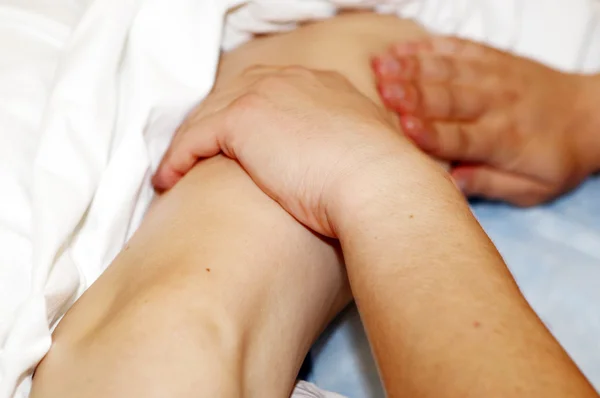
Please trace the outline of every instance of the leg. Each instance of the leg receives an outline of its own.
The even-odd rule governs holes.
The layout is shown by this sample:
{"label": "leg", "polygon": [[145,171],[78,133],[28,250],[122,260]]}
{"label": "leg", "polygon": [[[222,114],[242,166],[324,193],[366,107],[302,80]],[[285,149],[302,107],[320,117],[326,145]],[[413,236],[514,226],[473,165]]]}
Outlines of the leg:
{"label": "leg", "polygon": [[289,393],[304,355],[327,321],[341,309],[349,297],[345,292],[345,276],[335,249],[300,225],[260,191],[234,162],[223,158],[215,158],[200,165],[175,188],[158,202],[130,243],[102,277],[90,288],[65,317],[55,332],[55,344],[35,375],[33,397],[114,397],[283,396]]}
{"label": "leg", "polygon": [[[34,380],[33,397],[115,397],[282,396],[289,393],[301,362],[311,343],[331,317],[343,307],[348,299],[345,276],[336,250],[300,225],[259,190],[235,163],[223,158],[216,158],[201,163],[170,192],[159,200],[125,250],[67,314],[55,332],[53,348],[39,367]],[[276,53],[275,64],[297,64],[342,72],[366,94],[378,100],[369,66],[369,55],[401,37],[421,34],[414,25],[393,18],[368,15],[347,17],[254,42],[224,57],[219,76],[220,81],[234,75],[239,68],[264,61]],[[318,46],[308,47],[318,37],[323,37]],[[290,52],[290,48],[307,50]]]}

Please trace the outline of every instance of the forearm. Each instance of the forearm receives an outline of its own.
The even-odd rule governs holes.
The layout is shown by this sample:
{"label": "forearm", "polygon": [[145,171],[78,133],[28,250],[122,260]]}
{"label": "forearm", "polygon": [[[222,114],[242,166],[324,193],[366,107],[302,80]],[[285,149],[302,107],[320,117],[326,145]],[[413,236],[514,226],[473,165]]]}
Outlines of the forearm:
{"label": "forearm", "polygon": [[[476,221],[461,196],[444,174],[430,167],[404,163],[395,173],[410,171],[414,178],[403,178],[403,186],[379,185],[376,198],[367,201],[376,205],[351,206],[352,221],[341,225],[339,230],[351,286],[388,393],[392,397],[539,397],[596,396],[591,387],[532,311],[520,293],[502,259]],[[365,201],[352,198],[357,204]]]}

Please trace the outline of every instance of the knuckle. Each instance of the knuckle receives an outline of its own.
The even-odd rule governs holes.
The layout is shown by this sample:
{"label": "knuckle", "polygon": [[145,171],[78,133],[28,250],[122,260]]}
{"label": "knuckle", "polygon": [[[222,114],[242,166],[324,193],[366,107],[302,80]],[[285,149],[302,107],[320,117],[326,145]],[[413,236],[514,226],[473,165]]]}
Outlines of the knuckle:
{"label": "knuckle", "polygon": [[242,72],[242,75],[248,76],[251,75],[263,74],[265,73],[272,72],[275,68],[264,65],[256,64],[245,68]]}
{"label": "knuckle", "polygon": [[297,82],[298,80],[312,82],[319,80],[320,76],[320,72],[300,66],[292,65],[293,66],[288,66],[283,69],[284,75],[287,79],[292,79]]}
{"label": "knuckle", "polygon": [[448,102],[448,96],[445,88],[439,85],[418,84],[418,85],[409,84],[405,86],[406,99],[409,97],[408,106],[405,106],[405,111],[413,113],[422,113],[424,117],[435,119],[443,119],[447,116]]}
{"label": "knuckle", "polygon": [[341,82],[349,82],[349,80],[345,76],[340,73],[336,71],[330,70],[324,70],[318,72],[318,76],[320,76],[330,80],[333,80]]}
{"label": "knuckle", "polygon": [[290,75],[294,77],[313,81],[318,80],[346,80],[346,78],[338,72],[330,70],[322,70],[310,69],[305,67],[299,66],[290,66],[285,68],[285,71]]}
{"label": "knuckle", "polygon": [[428,73],[426,65],[423,65],[424,61],[419,57],[415,55],[402,56],[401,61],[402,68],[401,73],[402,77],[406,78],[410,78],[423,77],[427,78],[427,73]]}
{"label": "knuckle", "polygon": [[[505,89],[501,91],[499,98],[506,104],[511,105],[515,105],[520,101],[521,97],[521,95],[518,89],[514,89],[513,87],[506,87]],[[501,84],[499,80],[496,84],[499,85]]]}
{"label": "knuckle", "polygon": [[[485,73],[480,81],[481,86],[491,91],[493,90],[496,93],[498,90],[502,92],[507,88],[506,81],[508,81],[505,76],[500,75],[502,74],[496,73]],[[485,67],[479,67],[482,69]]]}
{"label": "knuckle", "polygon": [[273,73],[265,76],[260,79],[256,84],[256,89],[260,92],[278,92],[289,89],[291,84],[290,85],[289,77],[280,73]]}
{"label": "knuckle", "polygon": [[332,71],[319,70],[309,69],[304,67],[296,66],[291,66],[289,73],[293,78],[302,80],[307,82],[311,84],[315,84],[319,82],[330,81],[333,79],[337,80],[339,77],[337,73]]}
{"label": "knuckle", "polygon": [[462,92],[460,109],[458,112],[458,117],[465,119],[472,120],[481,116],[484,111],[485,107],[485,100],[479,92],[470,89],[466,89]]}
{"label": "knuckle", "polygon": [[438,75],[440,80],[447,81],[453,80],[457,75],[457,68],[454,59],[450,56],[445,56],[437,57],[436,62],[436,66]]}
{"label": "knuckle", "polygon": [[470,82],[476,81],[477,82],[482,82],[485,78],[485,66],[480,60],[468,59],[461,61],[460,70],[457,66],[456,72],[459,79],[463,81]]}
{"label": "knuckle", "polygon": [[317,70],[295,65],[283,67],[282,73],[276,81],[272,81],[271,84],[276,85],[276,87],[281,89],[286,85],[288,89],[292,86],[298,87],[299,80],[312,84],[323,84],[346,85],[350,84],[348,79],[339,72],[330,70]]}
{"label": "knuckle", "polygon": [[[443,81],[445,73],[443,65],[443,57],[435,55],[427,55],[429,56],[412,57],[412,60],[407,60],[406,65],[402,66],[408,66],[412,63],[414,64],[416,73],[415,76],[426,81]],[[407,69],[411,68],[404,68]]]}
{"label": "knuckle", "polygon": [[248,115],[257,115],[265,105],[265,99],[257,93],[250,92],[241,96],[232,102],[223,114],[223,120],[226,131],[231,131],[240,125],[240,120]]}
{"label": "knuckle", "polygon": [[447,37],[442,37],[437,40],[435,44],[436,50],[441,54],[452,55],[460,52],[462,48],[463,43],[458,37],[454,36]]}
{"label": "knuckle", "polygon": [[249,92],[244,94],[232,102],[230,108],[230,112],[226,112],[229,114],[234,114],[239,112],[254,111],[258,109],[263,105],[264,101],[262,97],[257,93],[253,92]]}
{"label": "knuckle", "polygon": [[352,83],[347,77],[340,73],[336,71],[325,71],[319,73],[322,73],[322,77],[325,82],[333,87],[337,87],[340,90],[344,90],[347,92],[354,91],[355,86]]}

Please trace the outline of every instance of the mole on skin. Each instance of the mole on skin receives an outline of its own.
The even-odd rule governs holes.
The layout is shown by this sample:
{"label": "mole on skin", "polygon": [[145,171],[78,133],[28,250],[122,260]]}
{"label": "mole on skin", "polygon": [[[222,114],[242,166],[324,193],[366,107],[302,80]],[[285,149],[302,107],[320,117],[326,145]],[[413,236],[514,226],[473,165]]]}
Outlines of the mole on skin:
{"label": "mole on skin", "polygon": [[210,268],[206,268],[206,272],[210,272],[211,271]]}

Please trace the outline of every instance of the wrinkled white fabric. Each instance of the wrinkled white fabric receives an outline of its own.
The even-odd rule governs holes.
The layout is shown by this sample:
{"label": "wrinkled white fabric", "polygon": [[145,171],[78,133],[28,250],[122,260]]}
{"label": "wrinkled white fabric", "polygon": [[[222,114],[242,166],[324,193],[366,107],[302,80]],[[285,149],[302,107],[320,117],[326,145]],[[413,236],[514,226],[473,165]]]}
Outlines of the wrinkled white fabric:
{"label": "wrinkled white fabric", "polygon": [[[2,266],[1,293],[9,299],[1,305],[0,397],[10,397],[18,384],[18,396],[27,396],[32,368],[50,347],[50,330],[73,302],[103,271],[138,224],[152,196],[148,179],[152,162],[157,162],[173,131],[187,110],[211,88],[217,63],[225,10],[236,2],[183,0],[99,0],[91,3],[70,35],[74,18],[56,18],[52,8],[70,10],[84,3],[40,1],[25,4],[17,2],[6,3],[2,23],[11,29],[10,35],[2,36],[3,50],[20,57],[30,41],[52,42],[44,47],[50,53],[48,70],[31,70],[32,76],[20,69],[24,64],[36,69],[37,53],[17,64],[6,63],[16,69],[6,84],[9,88],[18,84],[17,78],[36,83],[35,79],[47,79],[38,84],[36,101],[15,110],[15,119],[31,123],[31,128],[7,133],[8,123],[2,125],[4,147],[17,159],[6,166],[7,198],[3,195],[2,215],[9,221],[2,224],[13,236],[1,243],[7,260]],[[25,158],[19,159],[19,140],[30,140]],[[51,82],[45,76],[52,73],[56,75]],[[24,43],[13,43],[14,37],[19,37]],[[23,87],[16,86],[13,92],[19,94]],[[11,188],[17,185],[18,198]],[[38,124],[42,112],[45,120]]]}
{"label": "wrinkled white fabric", "polygon": [[[598,69],[599,43],[586,36],[596,28],[596,20],[587,0],[562,1],[558,0],[379,0],[256,0],[0,0],[0,241],[0,398],[28,395],[31,371],[51,345],[50,332],[69,307],[100,275],[136,229],[153,195],[149,180],[174,130],[187,111],[212,88],[220,47],[231,48],[249,38],[252,33],[293,29],[298,21],[331,17],[339,7],[376,6],[378,10],[416,19],[432,30],[484,40],[501,47],[513,49],[565,69]],[[222,36],[225,13],[230,9],[225,30]]]}
{"label": "wrinkled white fabric", "polygon": [[[66,1],[61,7],[54,7],[50,1],[30,0],[0,1],[0,397],[6,397],[10,395],[19,377],[40,359],[48,345],[46,312],[44,308],[27,314],[27,322],[19,324],[20,313],[25,315],[23,304],[34,292],[31,285],[35,272],[33,266],[33,217],[32,213],[33,197],[33,177],[34,161],[41,135],[40,126],[46,102],[51,90],[61,48],[69,36],[71,27],[83,12],[81,5]],[[71,286],[79,285],[76,280]]]}
{"label": "wrinkled white fabric", "polygon": [[237,10],[229,17],[224,42],[225,46],[233,46],[250,38],[252,33],[265,33],[275,31],[293,29],[299,21],[329,18],[340,8],[373,8],[380,12],[394,13],[401,17],[415,19],[432,32],[455,35],[480,41],[536,59],[558,68],[566,70],[590,71],[598,68],[600,57],[596,36],[599,21],[596,8],[596,0],[465,0],[268,0],[255,0]]}
{"label": "wrinkled white fabric", "polygon": [[311,383],[300,381],[296,386],[292,394],[292,398],[344,398],[340,395],[335,393],[324,391],[320,389],[315,385]]}

